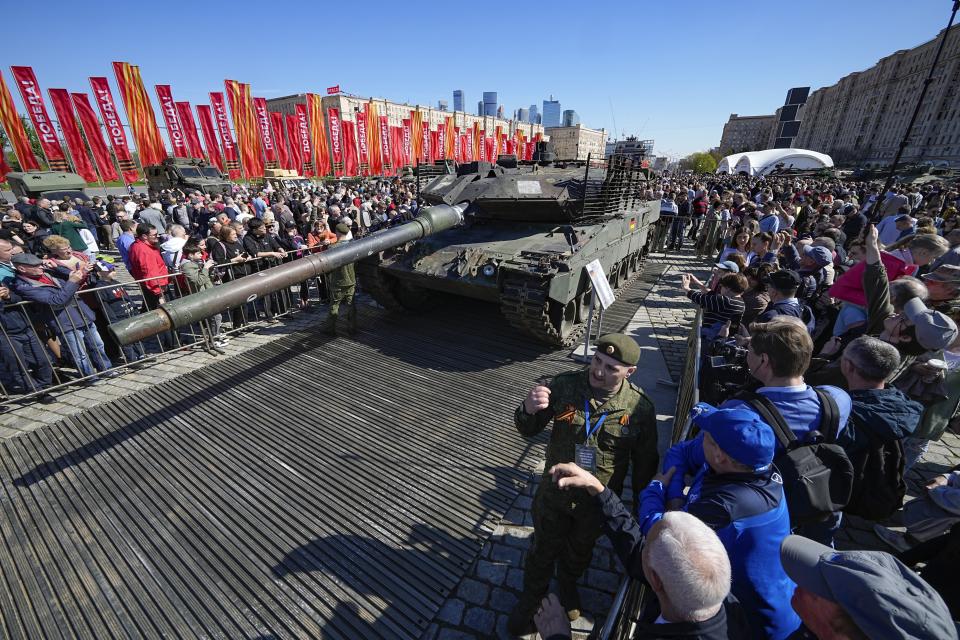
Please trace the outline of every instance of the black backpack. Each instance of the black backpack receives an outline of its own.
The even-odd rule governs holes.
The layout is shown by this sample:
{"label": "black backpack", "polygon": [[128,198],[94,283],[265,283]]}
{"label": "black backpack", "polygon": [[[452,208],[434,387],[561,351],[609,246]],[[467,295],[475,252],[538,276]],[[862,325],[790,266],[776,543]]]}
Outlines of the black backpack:
{"label": "black backpack", "polygon": [[756,393],[745,391],[734,397],[749,404],[772,428],[783,450],[775,456],[774,463],[782,478],[792,527],[826,520],[832,513],[843,509],[850,499],[853,487],[853,467],[842,446],[835,444],[839,427],[839,409],[833,397],[822,389],[814,387],[821,405],[821,431],[812,433],[808,439],[802,442],[797,439],[777,408],[768,398]]}
{"label": "black backpack", "polygon": [[902,505],[906,492],[904,477],[905,461],[902,443],[899,439],[884,439],[875,435],[867,428],[855,424],[854,427],[867,434],[869,441],[869,446],[853,454],[850,458],[854,473],[852,497],[843,511],[873,521],[883,520],[894,514]]}

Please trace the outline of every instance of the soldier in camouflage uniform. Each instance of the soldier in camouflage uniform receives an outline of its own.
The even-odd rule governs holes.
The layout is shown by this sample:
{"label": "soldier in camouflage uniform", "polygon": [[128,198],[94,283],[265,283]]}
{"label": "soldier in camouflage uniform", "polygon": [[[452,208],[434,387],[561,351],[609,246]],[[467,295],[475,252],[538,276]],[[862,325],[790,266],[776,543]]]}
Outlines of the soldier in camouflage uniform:
{"label": "soldier in camouflage uniform", "polygon": [[[336,334],[336,328],[341,302],[347,305],[348,332],[352,336],[356,331],[356,307],[354,299],[356,286],[354,263],[349,263],[327,274],[326,281],[330,304],[329,314],[325,323],[321,328],[322,331],[331,335]],[[336,226],[337,244],[344,242],[351,230],[344,222]]]}
{"label": "soldier in camouflage uniform", "polygon": [[546,386],[535,386],[515,413],[514,420],[518,430],[524,437],[534,437],[553,420],[553,428],[547,449],[545,471],[533,501],[534,537],[525,562],[523,594],[508,620],[508,631],[515,636],[533,632],[532,617],[556,570],[560,600],[571,621],[579,617],[580,603],[576,583],[590,563],[595,542],[601,533],[602,514],[595,500],[581,490],[561,491],[550,479],[547,470],[557,463],[574,462],[593,472],[601,482],[620,495],[631,461],[634,492],[647,485],[658,466],[656,415],[652,401],[642,390],[626,380],[636,369],[641,349],[633,339],[623,334],[607,334],[598,340],[596,353],[587,369],[558,375]]}

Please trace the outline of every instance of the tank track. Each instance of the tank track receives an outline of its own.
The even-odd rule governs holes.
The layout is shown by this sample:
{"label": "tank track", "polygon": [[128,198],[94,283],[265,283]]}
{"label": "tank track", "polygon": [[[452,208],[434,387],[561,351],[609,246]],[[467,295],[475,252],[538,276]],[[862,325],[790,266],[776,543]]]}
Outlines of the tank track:
{"label": "tank track", "polygon": [[372,256],[357,263],[355,269],[359,285],[363,291],[367,293],[379,304],[389,310],[401,309],[402,305],[394,294],[388,278],[382,271],[379,266],[380,261],[379,256]]}
{"label": "tank track", "polygon": [[[549,316],[549,306],[548,293],[549,279],[517,276],[505,279],[501,295],[501,312],[512,326],[542,342],[557,346],[569,347],[578,342],[587,326],[587,321],[577,323],[566,336],[562,337]],[[614,292],[618,299],[622,292],[643,272],[644,255],[641,254],[636,272],[622,282]],[[594,314],[594,322],[599,315],[599,309]]]}

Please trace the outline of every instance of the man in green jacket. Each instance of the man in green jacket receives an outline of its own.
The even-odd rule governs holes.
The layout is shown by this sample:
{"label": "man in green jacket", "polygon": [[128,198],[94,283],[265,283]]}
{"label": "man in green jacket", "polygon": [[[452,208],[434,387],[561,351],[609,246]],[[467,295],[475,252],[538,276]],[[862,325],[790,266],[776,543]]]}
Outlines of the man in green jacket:
{"label": "man in green jacket", "polygon": [[[348,334],[353,335],[356,331],[356,307],[354,299],[356,284],[354,264],[349,263],[327,274],[327,286],[330,299],[330,307],[327,320],[320,330],[333,336],[336,332],[336,328],[341,302],[347,305]],[[350,231],[350,227],[344,223],[339,223],[335,229],[337,236],[337,245],[347,241]]]}
{"label": "man in green jacket", "polygon": [[[632,480],[635,493],[644,487],[656,472],[658,463],[656,417],[653,401],[639,388],[627,380],[636,369],[641,350],[633,338],[622,334],[607,334],[598,340],[592,361],[586,369],[558,375],[545,385],[536,385],[515,412],[514,423],[521,435],[528,438],[538,435],[552,420],[553,428],[546,454],[546,470],[560,463],[573,462],[590,471],[605,485],[620,495],[631,461],[633,465]],[[590,564],[594,545],[602,530],[603,516],[595,500],[581,490],[561,491],[546,474],[538,487],[533,503],[534,537],[525,561],[523,593],[508,620],[507,629],[511,634],[520,635],[533,632],[532,617],[556,570],[560,601],[572,621],[581,615],[577,581]]]}

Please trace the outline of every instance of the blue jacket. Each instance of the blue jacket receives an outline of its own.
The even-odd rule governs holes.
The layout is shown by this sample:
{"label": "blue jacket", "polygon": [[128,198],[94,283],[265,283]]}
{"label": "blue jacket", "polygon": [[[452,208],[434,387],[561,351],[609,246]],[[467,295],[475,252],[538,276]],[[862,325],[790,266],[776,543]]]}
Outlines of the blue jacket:
{"label": "blue jacket", "polygon": [[732,593],[742,604],[753,633],[752,638],[779,640],[789,637],[801,624],[790,603],[796,585],[784,573],[780,558],[780,543],[790,532],[789,516],[780,478],[773,467],[768,471],[756,473],[716,474],[706,462],[702,436],[674,445],[665,454],[663,469],[677,468],[669,486],[665,489],[654,481],[641,494],[639,520],[645,534],[663,514],[666,499],[683,498],[684,475],[695,474],[683,508],[714,529],[728,553],[732,571]]}
{"label": "blue jacket", "polygon": [[47,273],[53,284],[46,284],[19,276],[13,283],[13,288],[24,299],[38,304],[34,308],[40,318],[53,330],[68,332],[76,328],[85,327],[93,323],[96,317],[90,308],[76,296],[80,284],[68,280],[64,281],[51,274]]}
{"label": "blue jacket", "polygon": [[808,330],[812,333],[815,327],[816,319],[811,309],[794,298],[790,299],[784,300],[771,304],[756,320],[756,322],[768,322],[777,316],[784,315],[798,318],[807,326]]}

